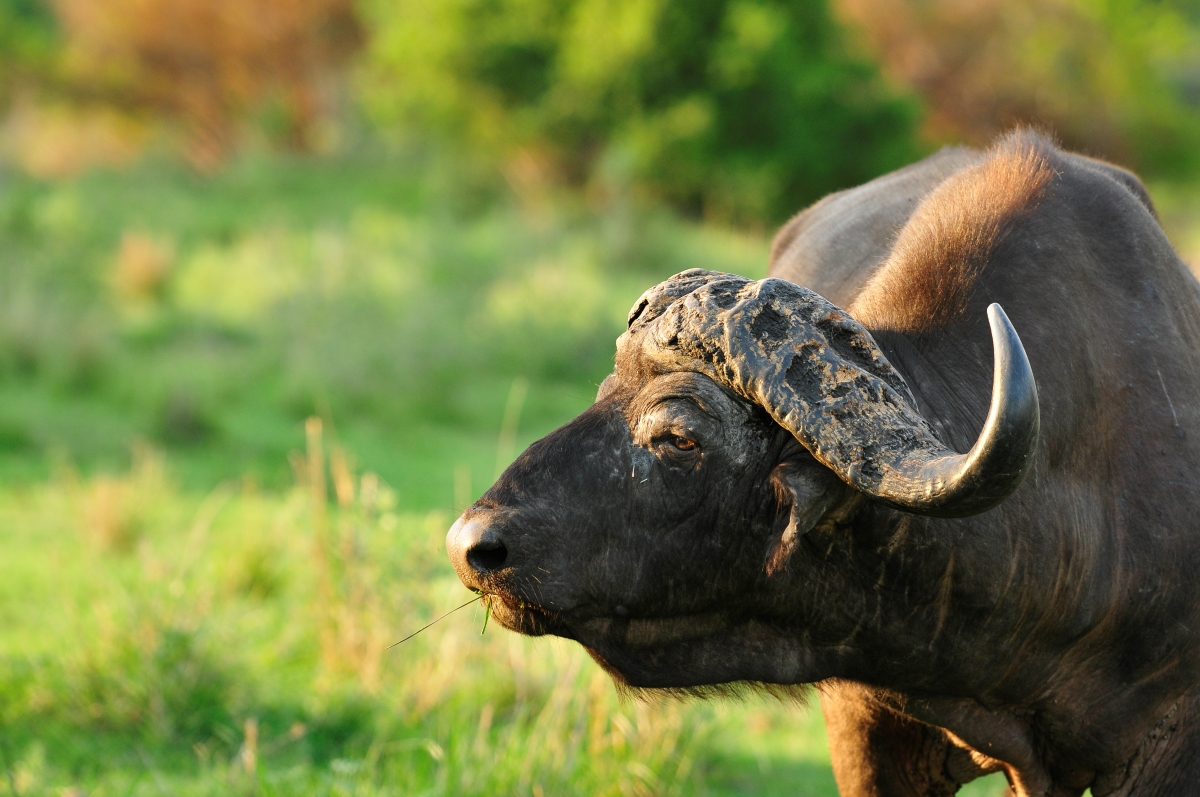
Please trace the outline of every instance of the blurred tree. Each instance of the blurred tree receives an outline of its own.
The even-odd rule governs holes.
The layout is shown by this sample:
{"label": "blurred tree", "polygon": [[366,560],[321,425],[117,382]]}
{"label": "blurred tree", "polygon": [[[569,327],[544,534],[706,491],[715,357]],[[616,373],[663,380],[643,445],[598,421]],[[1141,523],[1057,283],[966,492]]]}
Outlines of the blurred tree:
{"label": "blurred tree", "polygon": [[640,190],[706,217],[751,223],[776,222],[823,193],[865,180],[905,163],[916,154],[917,102],[889,88],[872,63],[852,52],[822,0],[367,0],[361,10],[372,35],[362,79],[363,96],[370,113],[383,124],[427,126],[502,161],[510,182],[631,182]]}
{"label": "blurred tree", "polygon": [[51,9],[41,0],[0,0],[0,107],[12,101],[14,93],[26,85],[44,82],[52,72],[59,41],[57,26]]}
{"label": "blurred tree", "polygon": [[188,156],[199,169],[210,169],[222,163],[234,145],[239,121],[274,100],[282,111],[283,138],[298,150],[312,148],[317,123],[331,101],[331,78],[362,40],[351,0],[52,0],[65,37],[64,68],[77,94],[89,95],[127,107],[152,110],[181,120],[189,134]]}
{"label": "blurred tree", "polygon": [[1173,175],[1200,170],[1200,5],[1191,0],[856,0],[836,0],[840,15],[860,30],[891,76],[917,90],[930,106],[925,131],[934,139],[986,142],[997,133],[1019,123],[1033,123],[1054,130],[1066,145],[1116,160],[1151,173]]}

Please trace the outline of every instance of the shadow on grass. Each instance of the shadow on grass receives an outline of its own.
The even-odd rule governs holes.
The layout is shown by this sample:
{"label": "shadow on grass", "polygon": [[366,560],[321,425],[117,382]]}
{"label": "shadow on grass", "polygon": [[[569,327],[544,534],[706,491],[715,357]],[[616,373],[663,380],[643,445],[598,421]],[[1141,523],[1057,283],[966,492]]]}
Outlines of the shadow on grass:
{"label": "shadow on grass", "polygon": [[[805,760],[783,760],[745,755],[718,754],[709,759],[705,768],[705,794],[711,797],[732,797],[744,795],[759,797],[838,797],[838,792],[831,767],[828,763]],[[1007,793],[1007,781],[1002,773],[995,773],[963,786],[958,793],[959,797],[1001,797]]]}
{"label": "shadow on grass", "polygon": [[733,797],[737,795],[754,795],[758,797],[837,797],[838,793],[830,764],[803,760],[782,760],[747,755],[715,754],[706,762],[705,771],[706,794],[712,797]]}

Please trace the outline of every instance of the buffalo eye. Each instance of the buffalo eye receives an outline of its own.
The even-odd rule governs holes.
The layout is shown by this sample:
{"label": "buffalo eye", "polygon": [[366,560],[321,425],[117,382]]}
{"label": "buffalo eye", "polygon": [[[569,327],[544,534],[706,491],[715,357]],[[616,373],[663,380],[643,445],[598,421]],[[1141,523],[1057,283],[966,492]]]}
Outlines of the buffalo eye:
{"label": "buffalo eye", "polygon": [[674,434],[663,437],[659,442],[659,447],[665,449],[666,454],[677,456],[684,456],[692,454],[700,450],[697,444],[694,440],[681,435]]}

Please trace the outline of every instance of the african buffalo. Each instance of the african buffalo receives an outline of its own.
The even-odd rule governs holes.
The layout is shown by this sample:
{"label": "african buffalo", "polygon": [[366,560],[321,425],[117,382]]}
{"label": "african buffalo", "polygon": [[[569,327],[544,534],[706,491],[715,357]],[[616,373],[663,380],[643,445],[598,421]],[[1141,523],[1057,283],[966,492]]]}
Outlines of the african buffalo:
{"label": "african buffalo", "polygon": [[649,290],[634,307],[594,406],[526,451],[447,534],[448,553],[464,585],[495,597],[495,619],[512,630],[577,639],[624,687],[708,693],[725,684],[817,685],[829,731],[834,770],[842,795],[947,795],[985,772],[1004,771],[1016,795],[1200,795],[1200,588],[1200,440],[1200,287],[1168,243],[1141,182],[1117,166],[1058,150],[1041,136],[1018,131],[985,152],[956,148],[818,203],[789,221],[774,241],[769,278],[759,281],[699,270],[684,272]]}

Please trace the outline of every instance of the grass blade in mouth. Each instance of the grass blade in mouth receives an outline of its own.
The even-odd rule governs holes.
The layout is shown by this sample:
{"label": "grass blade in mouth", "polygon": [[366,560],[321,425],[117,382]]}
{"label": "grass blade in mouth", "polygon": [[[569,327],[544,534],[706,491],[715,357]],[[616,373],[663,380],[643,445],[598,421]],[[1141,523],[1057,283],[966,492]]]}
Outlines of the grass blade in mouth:
{"label": "grass blade in mouth", "polygon": [[[398,642],[391,645],[386,649],[389,650],[409,640],[439,622],[446,617],[475,602],[481,598],[472,598],[472,599],[457,607],[446,612],[429,623]],[[490,614],[490,602],[488,609]],[[485,618],[485,630],[486,628],[486,616]]]}

